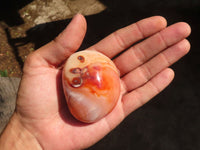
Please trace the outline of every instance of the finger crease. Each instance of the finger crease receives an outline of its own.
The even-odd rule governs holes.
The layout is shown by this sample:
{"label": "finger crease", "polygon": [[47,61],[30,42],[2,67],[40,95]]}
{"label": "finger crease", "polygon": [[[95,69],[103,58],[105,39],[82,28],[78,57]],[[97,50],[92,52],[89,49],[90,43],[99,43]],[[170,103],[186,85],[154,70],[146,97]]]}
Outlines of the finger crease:
{"label": "finger crease", "polygon": [[[135,56],[137,60],[139,63],[140,64],[144,63],[145,59],[146,57],[147,59],[147,57],[144,51],[141,47],[137,46],[136,48],[136,46],[132,48]],[[135,47],[135,51],[134,49]]]}
{"label": "finger crease", "polygon": [[149,82],[149,80],[152,76],[152,74],[149,68],[150,67],[144,67],[144,66],[140,68],[141,71],[144,78],[145,78],[146,81],[145,84],[148,80]]}
{"label": "finger crease", "polygon": [[160,58],[161,56],[164,62],[165,60],[165,62],[167,66],[167,67],[171,65],[170,61],[169,60],[164,53],[160,53]]}
{"label": "finger crease", "polygon": [[161,32],[158,32],[158,35],[162,42],[165,48],[167,48],[169,45],[164,38]]}
{"label": "finger crease", "polygon": [[[152,80],[151,79],[148,83],[150,86],[152,88],[156,91],[154,95],[156,95],[156,94],[161,92],[161,89],[160,89],[154,84]],[[153,91],[152,93],[154,93]]]}
{"label": "finger crease", "polygon": [[145,98],[144,100],[144,95],[142,93],[140,87],[138,90],[137,88],[134,92],[134,96],[135,95],[137,101],[135,101],[139,104],[137,104],[139,108],[140,107],[143,106],[146,102]]}
{"label": "finger crease", "polygon": [[142,29],[141,29],[139,24],[138,23],[137,21],[135,24],[135,25],[138,30],[140,35],[141,35],[141,39],[145,38],[146,37],[142,31]]}
{"label": "finger crease", "polygon": [[125,45],[126,45],[125,42],[118,32],[120,31],[117,31],[113,33],[113,35],[115,38],[117,42],[121,49],[125,49],[126,48]]}
{"label": "finger crease", "polygon": [[[68,46],[64,47],[63,46],[57,39],[56,37],[55,39],[53,39],[54,44],[55,43],[57,48],[62,50],[64,53],[64,54],[68,55],[72,54],[75,50],[74,51],[73,47],[66,47]],[[68,52],[68,53],[67,54],[67,52]]]}

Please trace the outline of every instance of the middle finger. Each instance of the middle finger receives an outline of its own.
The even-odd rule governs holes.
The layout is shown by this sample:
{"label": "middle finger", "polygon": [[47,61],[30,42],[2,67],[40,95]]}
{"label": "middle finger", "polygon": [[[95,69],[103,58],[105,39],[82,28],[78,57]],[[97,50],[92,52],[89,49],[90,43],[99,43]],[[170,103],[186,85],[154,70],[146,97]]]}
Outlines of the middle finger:
{"label": "middle finger", "polygon": [[126,51],[118,57],[117,58],[113,60],[115,64],[119,70],[121,75],[122,76],[127,73],[146,62],[147,61],[157,54],[159,53],[168,47],[180,41],[186,37],[190,34],[190,28],[188,24],[184,23],[180,22],[182,23],[177,23],[168,27],[160,32],[157,33],[145,40],[140,43],[137,44]]}

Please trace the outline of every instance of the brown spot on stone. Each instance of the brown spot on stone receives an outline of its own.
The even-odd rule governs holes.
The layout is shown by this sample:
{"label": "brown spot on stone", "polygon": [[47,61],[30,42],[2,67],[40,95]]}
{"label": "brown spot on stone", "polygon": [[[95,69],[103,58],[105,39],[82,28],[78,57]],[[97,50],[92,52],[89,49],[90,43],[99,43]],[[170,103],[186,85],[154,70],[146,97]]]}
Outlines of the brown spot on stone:
{"label": "brown spot on stone", "polygon": [[75,87],[80,87],[82,84],[82,79],[80,77],[76,77],[74,78],[73,78],[72,82],[72,86]]}
{"label": "brown spot on stone", "polygon": [[74,68],[70,69],[70,72],[74,74],[78,74],[82,71],[81,70],[80,68]]}
{"label": "brown spot on stone", "polygon": [[82,56],[78,56],[77,58],[82,64],[85,60],[86,59]]}

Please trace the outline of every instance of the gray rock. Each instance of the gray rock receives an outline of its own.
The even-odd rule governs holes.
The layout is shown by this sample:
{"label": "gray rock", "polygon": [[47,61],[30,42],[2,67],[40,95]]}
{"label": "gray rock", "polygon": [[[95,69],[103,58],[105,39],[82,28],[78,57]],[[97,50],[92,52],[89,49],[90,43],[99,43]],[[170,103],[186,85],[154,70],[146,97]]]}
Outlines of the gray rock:
{"label": "gray rock", "polygon": [[8,122],[14,111],[16,102],[16,96],[20,80],[20,78],[14,78],[4,77],[0,77],[0,134]]}

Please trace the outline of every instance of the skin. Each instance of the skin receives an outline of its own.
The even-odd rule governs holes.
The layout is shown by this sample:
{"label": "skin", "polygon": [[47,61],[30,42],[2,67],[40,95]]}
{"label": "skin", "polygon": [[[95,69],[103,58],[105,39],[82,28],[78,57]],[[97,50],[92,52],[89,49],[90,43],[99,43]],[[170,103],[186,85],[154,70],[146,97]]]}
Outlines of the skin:
{"label": "skin", "polygon": [[[83,40],[86,30],[86,23],[85,18],[78,13],[67,27],[56,39],[29,55],[24,65],[24,71],[18,93],[16,109],[9,123],[0,138],[0,149],[40,149],[51,150],[84,149],[92,145],[101,139],[119,124],[127,116],[132,112],[147,102],[169,85],[175,76],[173,70],[168,67],[189,52],[190,46],[189,42],[185,38],[190,35],[191,30],[188,24],[182,22],[174,24],[168,27],[166,21],[163,17],[157,16],[144,19],[119,30],[111,34],[88,49],[98,51],[111,58],[124,51],[121,55],[114,59],[113,61],[121,73],[121,78],[124,88],[124,94],[119,100],[113,111],[102,119],[97,122],[90,124],[85,124],[78,121],[73,118],[68,111],[63,92],[61,79],[62,65],[68,57],[78,49]],[[141,43],[133,44],[145,38]]]}

